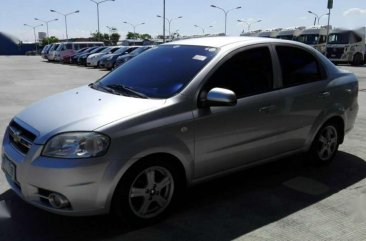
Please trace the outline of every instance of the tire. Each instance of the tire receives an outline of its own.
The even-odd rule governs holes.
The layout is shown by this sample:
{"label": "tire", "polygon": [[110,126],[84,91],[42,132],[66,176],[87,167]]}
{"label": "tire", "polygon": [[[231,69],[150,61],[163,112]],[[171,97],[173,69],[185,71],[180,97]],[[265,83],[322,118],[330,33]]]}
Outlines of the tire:
{"label": "tire", "polygon": [[339,145],[341,137],[340,127],[336,124],[332,122],[326,122],[320,129],[314,139],[312,145],[308,154],[311,159],[312,163],[318,165],[322,165],[330,163],[334,158],[338,150]]}
{"label": "tire", "polygon": [[156,157],[153,159],[142,160],[131,168],[123,177],[117,187],[113,198],[112,207],[112,212],[118,217],[127,223],[131,223],[135,225],[144,226],[158,222],[168,214],[178,199],[179,194],[182,190],[181,185],[182,181],[177,168],[173,165],[171,161],[162,159],[157,159],[160,157]]}
{"label": "tire", "polygon": [[358,66],[362,65],[363,61],[362,58],[362,54],[360,53],[359,53],[355,54],[355,55],[352,62],[352,66]]}

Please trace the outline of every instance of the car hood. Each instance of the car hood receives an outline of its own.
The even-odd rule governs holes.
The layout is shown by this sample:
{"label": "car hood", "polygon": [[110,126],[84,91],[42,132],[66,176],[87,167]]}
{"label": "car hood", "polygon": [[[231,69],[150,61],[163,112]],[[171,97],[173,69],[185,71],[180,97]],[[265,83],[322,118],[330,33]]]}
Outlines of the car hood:
{"label": "car hood", "polygon": [[84,86],[79,88],[64,92],[44,99],[33,104],[14,117],[16,122],[22,123],[37,135],[35,142],[37,144],[43,144],[53,135],[64,132],[77,131],[91,131],[118,120],[129,118],[147,111],[159,108],[165,103],[165,100],[147,99],[128,97],[107,93],[93,89],[88,86]]}
{"label": "car hood", "polygon": [[123,55],[118,57],[117,59],[119,60],[132,57],[132,55],[130,54],[125,54]]}
{"label": "car hood", "polygon": [[104,55],[101,59],[102,60],[103,58],[103,60],[108,58],[109,57],[115,55],[113,54],[108,54]]}
{"label": "car hood", "polygon": [[103,53],[94,53],[96,54],[92,54],[88,56],[88,58],[99,57],[99,58],[103,55],[105,54]]}

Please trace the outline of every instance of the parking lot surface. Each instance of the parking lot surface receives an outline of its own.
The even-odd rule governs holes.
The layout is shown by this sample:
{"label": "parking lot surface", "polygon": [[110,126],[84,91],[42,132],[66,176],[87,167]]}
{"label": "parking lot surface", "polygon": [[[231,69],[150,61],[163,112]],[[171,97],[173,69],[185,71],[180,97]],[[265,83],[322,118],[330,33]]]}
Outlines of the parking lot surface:
{"label": "parking lot surface", "polygon": [[[149,227],[141,228],[126,226],[109,216],[83,217],[64,217],[48,213],[25,203],[10,190],[2,172],[0,172],[0,240],[141,240],[261,240],[302,240],[366,240],[366,73],[366,67],[339,66],[355,73],[359,78],[360,83],[359,100],[360,109],[355,127],[349,134],[332,164],[328,166],[316,167],[308,164],[306,159],[301,156],[292,157],[241,172],[194,187],[188,191],[180,206],[163,222]],[[0,56],[0,138],[2,139],[6,126],[13,116],[31,103],[49,95],[93,82],[107,73],[107,71],[90,68],[48,63],[37,57],[10,57]]]}

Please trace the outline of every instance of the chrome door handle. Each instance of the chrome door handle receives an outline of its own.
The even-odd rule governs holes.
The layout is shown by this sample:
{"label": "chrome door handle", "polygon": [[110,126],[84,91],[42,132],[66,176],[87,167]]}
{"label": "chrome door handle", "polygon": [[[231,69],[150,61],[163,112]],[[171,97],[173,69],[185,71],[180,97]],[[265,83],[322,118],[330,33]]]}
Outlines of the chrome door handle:
{"label": "chrome door handle", "polygon": [[321,92],[319,96],[319,98],[326,98],[330,96],[330,92],[326,91],[322,92]]}
{"label": "chrome door handle", "polygon": [[352,89],[347,89],[349,88],[345,89],[345,92],[348,94],[352,94]]}
{"label": "chrome door handle", "polygon": [[265,106],[258,109],[259,112],[268,113],[274,110],[276,107],[275,105],[268,105],[270,106]]}

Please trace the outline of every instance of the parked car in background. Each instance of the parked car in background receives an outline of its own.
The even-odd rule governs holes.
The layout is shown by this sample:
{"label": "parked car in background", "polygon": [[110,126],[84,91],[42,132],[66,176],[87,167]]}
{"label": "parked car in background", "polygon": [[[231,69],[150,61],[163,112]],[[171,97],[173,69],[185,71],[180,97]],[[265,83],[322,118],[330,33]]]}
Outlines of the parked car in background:
{"label": "parked car in background", "polygon": [[60,43],[56,43],[52,45],[49,50],[47,56],[48,61],[54,61],[56,56],[56,49],[59,47]]}
{"label": "parked car in background", "polygon": [[41,55],[43,59],[47,59],[48,54],[48,50],[51,48],[52,44],[49,44],[45,46],[44,47],[41,52]]}
{"label": "parked car in background", "polygon": [[122,47],[120,46],[112,46],[105,49],[99,53],[95,53],[88,56],[87,61],[87,66],[94,67],[99,67],[99,62],[102,57],[107,54],[111,54],[115,52],[116,51]]}
{"label": "parked car in background", "polygon": [[154,46],[143,46],[139,47],[128,54],[123,55],[118,57],[115,64],[114,68],[116,68],[122,64],[123,64],[133,58],[149,49],[150,49]]}
{"label": "parked car in background", "polygon": [[57,50],[57,55],[56,60],[63,61],[64,58],[69,58],[69,57],[74,55],[76,52],[77,51],[86,47],[93,47],[98,46],[96,47],[104,46],[104,43],[102,42],[62,42],[64,43],[60,43],[60,45]]}
{"label": "parked car in background", "polygon": [[102,68],[106,68],[106,69],[110,70],[115,67],[115,64],[118,57],[129,53],[139,47],[140,46],[123,46],[112,54],[108,54],[103,56],[100,60],[99,62],[99,66]]}
{"label": "parked car in background", "polygon": [[84,53],[80,55],[78,59],[78,63],[76,64],[81,65],[87,66],[86,61],[87,57],[92,54],[98,53],[102,51],[108,47],[103,46],[102,47],[98,47],[92,51],[88,53]]}
{"label": "parked car in background", "polygon": [[71,59],[71,63],[73,64],[77,64],[78,62],[78,58],[83,54],[88,53],[96,49],[97,48],[99,47],[90,47],[88,48],[83,51],[79,53],[74,55]]}
{"label": "parked car in background", "polygon": [[[306,153],[308,161],[323,164],[331,162],[346,134],[353,128],[358,110],[358,81],[354,74],[339,69],[314,48],[298,42],[266,38],[229,37],[187,39],[168,43],[156,47],[134,58],[94,83],[61,93],[36,102],[15,116],[10,122],[5,132],[2,147],[2,169],[11,188],[24,200],[47,211],[64,215],[91,215],[112,212],[132,223],[146,224],[160,220],[181,197],[182,192],[186,187],[237,171],[298,153]],[[334,172],[328,171],[329,178],[334,178]]]}
{"label": "parked car in background", "polygon": [[62,61],[64,63],[72,63],[72,58],[76,55],[80,54],[87,50],[90,47],[84,47],[84,48],[77,50],[74,54],[69,56],[65,56]]}

